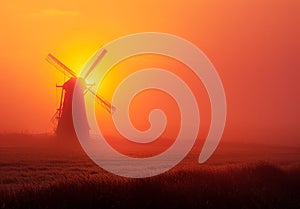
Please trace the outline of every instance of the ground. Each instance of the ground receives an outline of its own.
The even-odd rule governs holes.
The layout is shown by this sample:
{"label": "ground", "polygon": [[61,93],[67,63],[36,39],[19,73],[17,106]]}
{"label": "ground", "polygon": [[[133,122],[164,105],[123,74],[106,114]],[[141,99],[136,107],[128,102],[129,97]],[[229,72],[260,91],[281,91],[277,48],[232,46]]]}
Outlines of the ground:
{"label": "ground", "polygon": [[116,176],[107,172],[96,165],[90,160],[81,148],[76,140],[65,141],[49,135],[1,135],[0,140],[0,208],[296,208],[300,208],[300,149],[296,147],[288,147],[230,143],[222,142],[211,159],[205,164],[201,165],[197,163],[198,152],[191,152],[183,162],[171,170],[161,175],[143,179],[130,179]]}

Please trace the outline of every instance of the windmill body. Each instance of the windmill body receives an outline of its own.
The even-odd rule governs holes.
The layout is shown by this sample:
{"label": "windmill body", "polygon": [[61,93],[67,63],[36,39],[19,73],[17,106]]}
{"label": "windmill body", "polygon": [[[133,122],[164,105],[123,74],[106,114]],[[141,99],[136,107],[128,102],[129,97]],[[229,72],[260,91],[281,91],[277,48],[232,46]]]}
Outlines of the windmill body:
{"label": "windmill body", "polygon": [[[89,133],[89,127],[86,114],[86,110],[84,100],[84,95],[85,83],[83,79],[79,78],[73,78],[73,77],[63,84],[62,89],[63,98],[63,102],[60,108],[61,113],[58,119],[58,125],[57,123],[56,134],[59,136],[74,136],[76,135],[74,127],[72,113],[73,110],[72,105],[73,97],[76,93],[76,97],[80,99],[77,100],[78,104],[80,107],[79,116],[81,123],[81,129],[88,137]],[[78,88],[75,88],[75,85],[79,85]]]}

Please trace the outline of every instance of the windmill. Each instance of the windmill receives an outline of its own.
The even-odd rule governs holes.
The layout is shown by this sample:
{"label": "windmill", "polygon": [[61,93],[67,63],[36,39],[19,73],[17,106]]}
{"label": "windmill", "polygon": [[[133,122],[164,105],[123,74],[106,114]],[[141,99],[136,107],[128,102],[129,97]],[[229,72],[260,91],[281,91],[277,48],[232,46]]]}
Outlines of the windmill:
{"label": "windmill", "polygon": [[[88,135],[89,128],[87,120],[84,99],[84,95],[87,93],[91,93],[104,108],[111,114],[115,109],[111,104],[96,93],[91,89],[91,84],[86,84],[85,80],[105,55],[107,51],[104,48],[95,61],[88,70],[86,74],[82,78],[77,76],[75,72],[70,69],[54,56],[50,53],[46,58],[46,60],[67,77],[70,79],[62,85],[56,85],[57,88],[61,88],[60,101],[59,106],[55,114],[52,119],[57,121],[57,125],[55,131],[58,136],[75,136],[75,132],[72,115],[72,106],[73,94],[77,94],[80,98],[79,100],[81,108],[80,115],[83,126],[82,128],[85,130],[87,135]],[[75,85],[79,85],[79,91],[74,92]]]}

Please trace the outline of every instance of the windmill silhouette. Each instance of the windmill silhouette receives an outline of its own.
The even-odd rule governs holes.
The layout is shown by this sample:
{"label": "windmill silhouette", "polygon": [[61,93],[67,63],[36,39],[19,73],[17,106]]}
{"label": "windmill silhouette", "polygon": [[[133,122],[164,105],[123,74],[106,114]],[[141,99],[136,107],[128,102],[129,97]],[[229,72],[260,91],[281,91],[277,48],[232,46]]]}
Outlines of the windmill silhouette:
{"label": "windmill silhouette", "polygon": [[[80,117],[82,124],[81,128],[85,131],[87,136],[89,133],[89,127],[87,119],[84,98],[85,93],[91,93],[104,108],[111,114],[115,109],[111,104],[100,96],[95,93],[91,88],[91,84],[86,84],[85,81],[92,71],[105,55],[107,51],[103,49],[95,61],[91,66],[87,72],[82,78],[77,76],[75,72],[70,69],[60,61],[54,56],[50,53],[46,58],[46,60],[67,77],[70,79],[62,85],[56,85],[57,88],[61,88],[60,103],[58,108],[56,112],[52,118],[52,121],[57,121],[57,125],[55,129],[57,136],[69,137],[70,136],[76,136],[72,115],[72,107],[73,95],[76,94],[80,107],[79,117]],[[74,88],[76,84],[80,88]]]}

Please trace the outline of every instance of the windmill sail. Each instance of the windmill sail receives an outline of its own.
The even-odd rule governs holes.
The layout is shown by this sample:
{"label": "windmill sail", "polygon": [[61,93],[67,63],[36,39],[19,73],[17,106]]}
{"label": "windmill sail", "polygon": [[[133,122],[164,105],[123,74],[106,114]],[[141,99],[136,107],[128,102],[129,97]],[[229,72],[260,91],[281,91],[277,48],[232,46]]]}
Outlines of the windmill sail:
{"label": "windmill sail", "polygon": [[[66,75],[67,77],[72,78],[78,78],[75,72],[70,69],[60,61],[54,56],[52,54],[48,54],[48,55],[46,58],[46,60],[58,70]],[[86,90],[96,97],[96,98],[103,107],[111,114],[116,108],[113,106],[107,101],[100,96],[95,93],[90,87],[86,87]],[[108,51],[104,50],[100,53],[100,54],[96,60],[92,65],[85,76],[86,79],[88,76],[100,61],[106,53]]]}
{"label": "windmill sail", "polygon": [[[65,74],[70,78],[72,77],[77,78],[77,76],[75,72],[74,72],[66,66],[54,56],[52,54],[48,54],[48,56],[46,58],[47,61],[51,64],[57,69],[61,72]],[[65,73],[67,72],[68,74]]]}
{"label": "windmill sail", "polygon": [[104,100],[101,96],[97,95],[94,91],[89,88],[87,88],[87,91],[91,93],[94,97],[95,96],[100,103],[108,112],[112,114],[116,109],[115,107],[111,105],[108,101]]}
{"label": "windmill sail", "polygon": [[86,79],[90,74],[96,66],[101,60],[107,52],[105,48],[100,54],[95,61],[91,66],[86,74],[85,73],[84,79]]}

